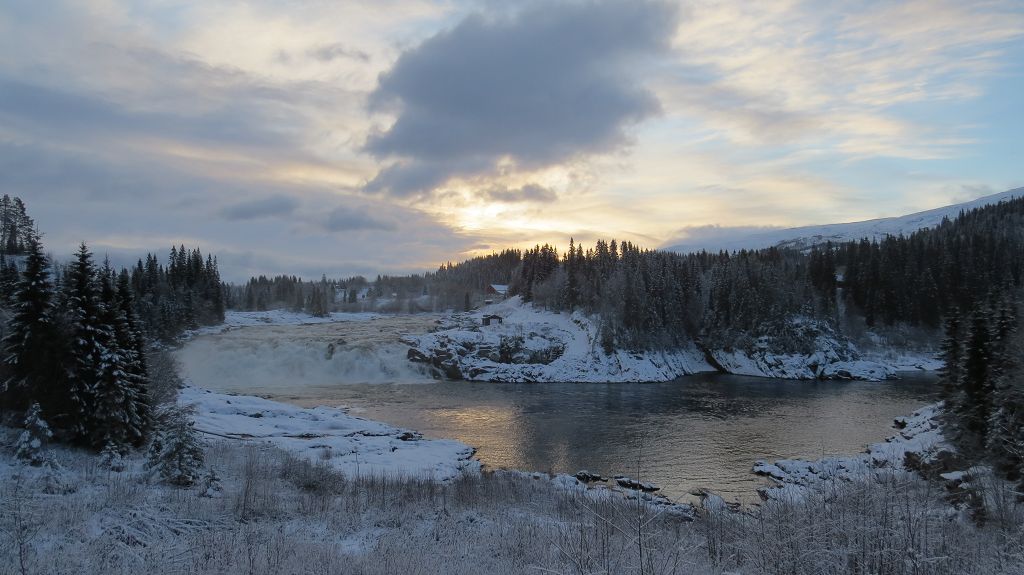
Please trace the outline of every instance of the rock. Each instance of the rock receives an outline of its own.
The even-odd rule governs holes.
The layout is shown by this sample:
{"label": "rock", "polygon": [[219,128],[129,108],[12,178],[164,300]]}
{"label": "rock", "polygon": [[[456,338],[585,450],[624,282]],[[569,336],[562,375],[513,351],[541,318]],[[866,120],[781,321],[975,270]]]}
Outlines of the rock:
{"label": "rock", "polygon": [[606,478],[598,474],[592,473],[586,470],[580,470],[573,476],[578,480],[585,483],[600,482],[606,481]]}
{"label": "rock", "polygon": [[407,358],[409,361],[421,363],[430,363],[431,361],[428,356],[418,349],[414,348],[410,348],[407,353]]}
{"label": "rock", "polygon": [[443,362],[440,367],[441,367],[446,378],[453,380],[460,380],[465,379],[459,365],[456,361],[450,361],[448,362]]}
{"label": "rock", "polygon": [[418,433],[410,431],[406,431],[398,435],[397,439],[403,441],[416,441],[422,438],[422,435]]}
{"label": "rock", "polygon": [[620,486],[628,489],[637,490],[647,493],[655,492],[661,489],[652,483],[638,481],[622,475],[614,477],[615,482]]}

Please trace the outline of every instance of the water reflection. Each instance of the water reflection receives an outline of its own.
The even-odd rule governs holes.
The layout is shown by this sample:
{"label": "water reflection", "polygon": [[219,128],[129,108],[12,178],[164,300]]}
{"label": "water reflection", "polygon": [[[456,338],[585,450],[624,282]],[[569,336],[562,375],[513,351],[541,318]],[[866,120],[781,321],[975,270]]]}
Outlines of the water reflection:
{"label": "water reflection", "polygon": [[667,495],[679,497],[700,486],[713,489],[732,499],[754,501],[754,490],[761,480],[748,473],[754,460],[761,458],[809,457],[856,452],[892,433],[891,420],[936,399],[937,388],[933,376],[917,374],[895,382],[797,382],[715,375],[695,376],[664,384],[486,384],[462,382],[442,382],[420,385],[345,385],[318,389],[320,398],[304,397],[301,403],[344,404],[358,409],[363,415],[424,432],[427,436],[459,439],[478,448],[478,456],[487,466],[571,473],[583,468],[606,474],[624,473],[636,476],[638,456],[643,477],[662,486]]}

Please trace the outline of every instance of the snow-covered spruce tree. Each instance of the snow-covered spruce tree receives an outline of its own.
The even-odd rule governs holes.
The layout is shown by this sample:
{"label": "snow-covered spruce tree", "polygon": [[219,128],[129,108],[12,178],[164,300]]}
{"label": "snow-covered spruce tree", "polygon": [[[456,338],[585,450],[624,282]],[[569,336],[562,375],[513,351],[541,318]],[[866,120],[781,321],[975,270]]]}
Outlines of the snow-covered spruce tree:
{"label": "snow-covered spruce tree", "polygon": [[90,423],[88,442],[98,449],[112,443],[117,446],[142,445],[148,426],[148,407],[145,397],[145,387],[133,349],[134,344],[127,321],[123,315],[114,285],[114,278],[109,263],[105,263],[98,276],[99,290],[98,320],[95,332],[99,353],[96,376],[91,395],[93,406]]}
{"label": "snow-covered spruce tree", "polygon": [[118,414],[113,412],[114,404],[123,403],[117,383],[121,368],[116,352],[112,348],[115,344],[112,326],[104,321],[105,307],[100,300],[97,273],[87,246],[82,243],[69,269],[66,286],[66,308],[72,360],[68,372],[73,409],[72,418],[74,422],[73,430],[78,441],[100,449],[110,440],[121,443],[125,442],[124,429],[117,426]]}
{"label": "snow-covered spruce tree", "polygon": [[963,353],[963,335],[962,321],[958,310],[954,307],[946,318],[944,325],[944,338],[941,344],[941,358],[943,362],[943,366],[940,371],[940,375],[942,382],[942,396],[946,404],[946,409],[951,412],[955,410],[956,403],[959,399],[958,394],[960,379],[960,371]]}
{"label": "snow-covered spruce tree", "polygon": [[152,426],[152,400],[150,375],[146,351],[146,340],[142,332],[142,326],[136,314],[130,278],[125,269],[118,275],[116,299],[118,310],[115,326],[115,337],[119,348],[127,360],[126,367],[135,402],[132,409],[137,419],[136,426],[142,431],[135,443],[136,447],[142,444]]}
{"label": "snow-covered spruce tree", "polygon": [[988,310],[983,306],[978,306],[972,314],[967,334],[960,372],[960,385],[962,401],[954,407],[956,415],[962,423],[960,438],[963,448],[978,448],[984,445],[992,403],[992,380],[991,375],[992,345]]}
{"label": "snow-covered spruce tree", "polygon": [[204,451],[193,427],[191,409],[173,405],[159,406],[155,413],[156,425],[148,455],[147,467],[164,482],[180,486],[192,486],[199,478],[204,459]]}
{"label": "snow-covered spruce tree", "polygon": [[122,472],[125,468],[125,464],[122,452],[122,447],[112,442],[108,442],[100,453],[100,465],[105,468],[115,472]]}
{"label": "snow-covered spruce tree", "polygon": [[29,463],[34,466],[40,466],[47,461],[45,450],[46,445],[52,437],[52,433],[47,423],[42,417],[41,406],[37,403],[32,403],[26,414],[24,422],[24,429],[19,438],[16,445],[16,457]]}
{"label": "snow-covered spruce tree", "polygon": [[1005,327],[1001,334],[998,325],[996,337],[1002,337],[1003,344],[999,352],[1000,362],[993,383],[993,411],[988,421],[987,451],[996,469],[1011,480],[1019,481],[1024,488],[1024,332],[1014,327]]}
{"label": "snow-covered spruce tree", "polygon": [[38,402],[51,417],[52,422],[63,425],[63,415],[68,412],[69,402],[62,366],[65,353],[63,341],[53,311],[54,289],[50,279],[49,264],[37,236],[32,236],[28,244],[24,270],[14,296],[14,314],[8,325],[8,332],[3,342],[3,361],[6,365],[8,377],[0,383],[0,407],[19,411],[25,409],[33,402]]}

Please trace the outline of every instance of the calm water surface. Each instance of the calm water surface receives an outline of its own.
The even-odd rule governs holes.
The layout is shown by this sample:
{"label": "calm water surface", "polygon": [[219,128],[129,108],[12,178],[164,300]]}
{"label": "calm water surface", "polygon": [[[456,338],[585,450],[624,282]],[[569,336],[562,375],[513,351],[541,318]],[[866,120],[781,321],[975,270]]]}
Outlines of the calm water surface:
{"label": "calm water surface", "polygon": [[749,473],[754,460],[856,453],[893,433],[891,421],[937,399],[936,377],[926,374],[906,374],[902,380],[882,382],[804,382],[720,375],[698,375],[663,384],[506,384],[455,382],[324,386],[301,398],[277,397],[308,405],[318,403],[349,406],[354,414],[417,430],[429,437],[457,439],[478,448],[477,457],[488,467],[575,473],[582,468],[607,475],[620,474],[637,476],[638,459],[642,478],[660,485],[666,494],[679,499],[695,488],[709,488],[732,500],[756,501],[754,489],[764,481]]}

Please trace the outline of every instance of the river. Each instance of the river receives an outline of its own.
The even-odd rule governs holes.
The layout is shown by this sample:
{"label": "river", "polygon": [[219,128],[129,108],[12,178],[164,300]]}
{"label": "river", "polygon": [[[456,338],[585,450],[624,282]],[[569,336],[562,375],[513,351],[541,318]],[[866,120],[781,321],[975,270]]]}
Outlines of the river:
{"label": "river", "polygon": [[583,468],[606,475],[624,474],[655,483],[671,498],[684,498],[695,488],[708,488],[729,499],[748,503],[757,500],[755,489],[765,481],[749,473],[754,460],[851,454],[892,434],[892,420],[938,399],[936,376],[924,372],[906,373],[902,379],[882,382],[829,382],[776,380],[705,373],[658,384],[506,384],[432,381],[405,360],[402,347],[396,343],[397,333],[427,328],[426,319],[381,318],[377,320],[301,326],[246,327],[193,339],[178,354],[185,375],[196,385],[217,391],[253,394],[306,406],[320,404],[347,407],[353,414],[416,430],[429,437],[457,439],[477,448],[477,456],[486,467],[573,473]]}

